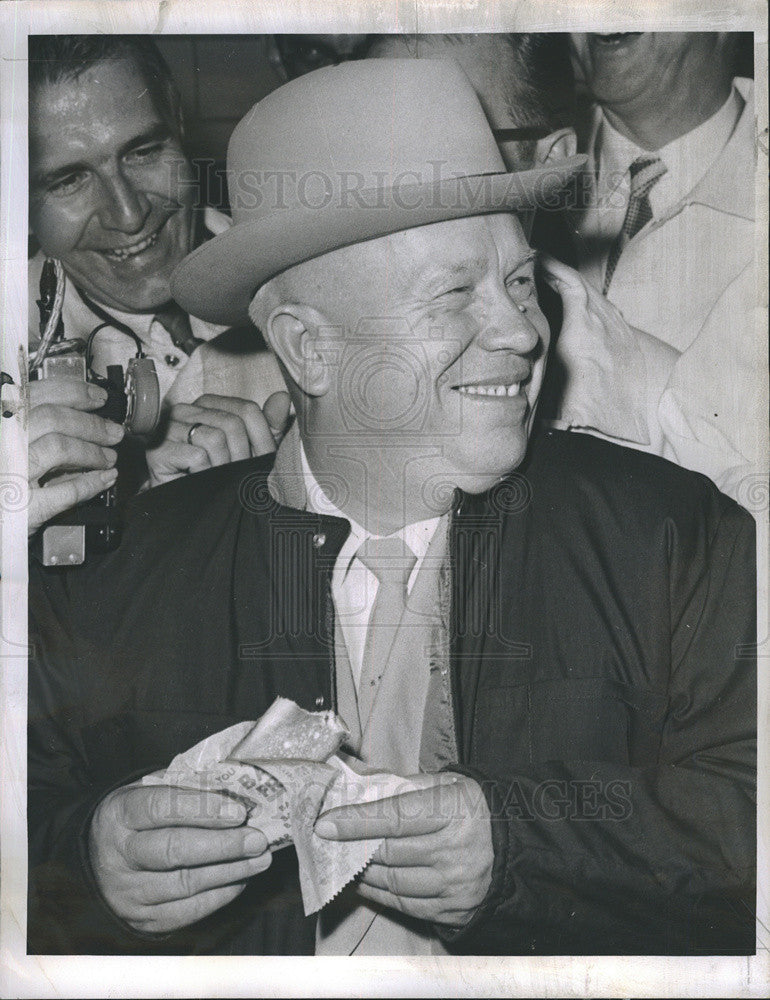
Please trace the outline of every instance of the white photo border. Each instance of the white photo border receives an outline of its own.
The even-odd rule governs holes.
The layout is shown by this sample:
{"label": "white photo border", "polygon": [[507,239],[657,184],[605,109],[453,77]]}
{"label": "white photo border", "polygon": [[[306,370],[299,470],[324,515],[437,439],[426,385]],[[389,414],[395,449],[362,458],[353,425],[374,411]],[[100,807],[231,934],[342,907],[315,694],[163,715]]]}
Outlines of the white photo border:
{"label": "white photo border", "polygon": [[[3,419],[0,440],[0,549],[2,572],[0,615],[0,695],[2,702],[0,762],[0,864],[0,995],[7,997],[110,997],[470,996],[597,996],[765,997],[770,979],[770,858],[768,718],[770,711],[768,600],[767,487],[760,522],[758,554],[760,778],[758,861],[759,867],[757,956],[747,957],[569,957],[355,958],[26,956],[26,427],[22,411],[17,418]],[[335,0],[155,0],[8,0],[0,5],[0,327],[2,370],[11,374],[17,385],[3,387],[4,410],[18,402],[27,312],[27,34],[87,33],[210,34],[257,34],[277,32],[366,32],[631,30],[722,30],[754,32],[757,91],[757,337],[767,339],[768,118],[767,95],[767,10],[761,0],[625,0]]]}

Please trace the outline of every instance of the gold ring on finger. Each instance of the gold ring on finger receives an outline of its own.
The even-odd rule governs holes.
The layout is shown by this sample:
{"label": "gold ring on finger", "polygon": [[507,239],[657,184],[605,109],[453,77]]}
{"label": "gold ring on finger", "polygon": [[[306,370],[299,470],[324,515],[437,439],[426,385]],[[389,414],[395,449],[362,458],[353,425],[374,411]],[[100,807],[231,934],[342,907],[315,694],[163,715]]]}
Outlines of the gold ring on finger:
{"label": "gold ring on finger", "polygon": [[187,440],[188,444],[193,445],[193,435],[196,430],[200,428],[204,424],[197,422],[191,425],[187,433]]}

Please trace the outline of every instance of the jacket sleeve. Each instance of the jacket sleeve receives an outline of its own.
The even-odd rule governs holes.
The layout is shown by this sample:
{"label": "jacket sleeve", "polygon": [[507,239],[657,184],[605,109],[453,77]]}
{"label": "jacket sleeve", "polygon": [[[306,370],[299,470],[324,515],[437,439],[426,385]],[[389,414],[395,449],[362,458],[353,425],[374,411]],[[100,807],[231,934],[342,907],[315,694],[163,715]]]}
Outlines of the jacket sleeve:
{"label": "jacket sleeve", "polygon": [[88,863],[86,840],[91,815],[100,798],[109,790],[96,783],[83,735],[87,730],[88,707],[82,690],[81,653],[74,638],[72,626],[73,577],[65,571],[46,571],[33,564],[30,569],[29,630],[31,647],[28,688],[28,847],[29,851],[28,950],[32,953],[55,953],[92,950],[100,954],[130,940],[130,936],[102,901]]}
{"label": "jacket sleeve", "polygon": [[[99,675],[98,664],[110,656],[110,622],[94,622],[88,610],[89,597],[84,575],[74,571],[50,571],[33,564],[30,569],[29,614],[30,658],[28,680],[28,840],[29,862],[27,945],[29,953],[172,954],[184,942],[173,935],[152,935],[136,932],[116,916],[102,898],[88,858],[88,833],[94,809],[105,794],[142,776],[128,771],[117,780],[106,780],[93,756],[104,735],[103,723],[114,711],[114,692],[86,680]],[[90,630],[101,637],[98,644],[88,641]],[[73,629],[75,620],[85,628]]]}
{"label": "jacket sleeve", "polygon": [[464,769],[482,785],[490,807],[495,858],[491,887],[483,904],[463,930],[440,931],[451,950],[474,954],[537,953],[753,954],[755,946],[755,837],[756,699],[755,544],[752,518],[714,490],[708,517],[681,528],[669,522],[665,535],[669,590],[671,655],[666,710],[655,766],[634,767],[603,761],[546,761],[528,773],[488,775]]}

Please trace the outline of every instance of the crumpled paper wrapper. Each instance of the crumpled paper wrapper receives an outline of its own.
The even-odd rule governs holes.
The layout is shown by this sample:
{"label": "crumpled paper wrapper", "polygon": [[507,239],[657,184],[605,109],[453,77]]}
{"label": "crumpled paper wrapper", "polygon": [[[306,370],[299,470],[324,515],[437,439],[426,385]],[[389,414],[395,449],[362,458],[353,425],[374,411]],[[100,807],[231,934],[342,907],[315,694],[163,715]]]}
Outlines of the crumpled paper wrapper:
{"label": "crumpled paper wrapper", "polygon": [[340,806],[386,798],[416,788],[410,781],[389,773],[361,773],[361,765],[339,752],[348,734],[333,712],[309,713],[288,699],[278,698],[258,722],[242,722],[213,735],[174,758],[167,770],[146,776],[142,782],[202,790],[226,792],[243,801],[249,810],[246,824],[263,831],[272,851],[293,843],[298,857],[300,881],[305,915],[311,915],[327,904],[369,864],[383,839],[341,842],[326,840],[315,835],[314,826],[321,813]]}

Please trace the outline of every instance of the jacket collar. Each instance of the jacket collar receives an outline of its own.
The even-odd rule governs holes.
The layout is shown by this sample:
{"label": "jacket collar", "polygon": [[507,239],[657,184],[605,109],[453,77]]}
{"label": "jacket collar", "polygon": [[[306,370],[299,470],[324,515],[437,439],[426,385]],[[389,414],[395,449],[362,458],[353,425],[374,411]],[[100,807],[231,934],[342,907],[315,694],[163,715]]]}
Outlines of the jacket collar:
{"label": "jacket collar", "polygon": [[303,511],[307,509],[307,494],[301,460],[301,440],[297,420],[283,438],[276,454],[274,464],[267,481],[268,490],[272,498],[281,505]]}

